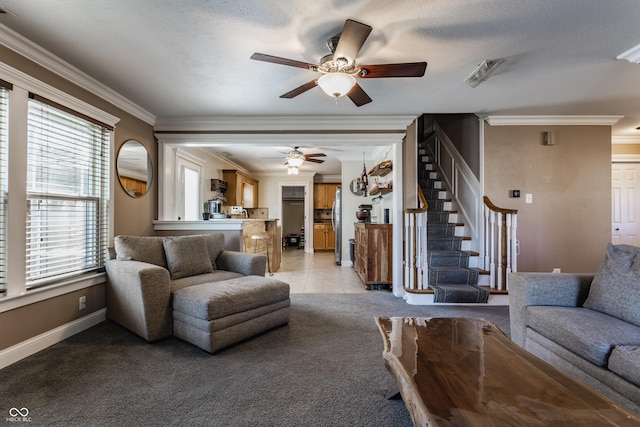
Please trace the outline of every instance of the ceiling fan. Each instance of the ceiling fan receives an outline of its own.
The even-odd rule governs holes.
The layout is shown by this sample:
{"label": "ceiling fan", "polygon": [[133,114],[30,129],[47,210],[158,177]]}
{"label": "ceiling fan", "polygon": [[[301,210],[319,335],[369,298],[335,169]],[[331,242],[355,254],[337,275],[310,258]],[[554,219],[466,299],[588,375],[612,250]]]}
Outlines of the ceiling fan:
{"label": "ceiling fan", "polygon": [[325,153],[319,153],[305,154],[298,150],[299,148],[298,146],[294,146],[292,151],[287,153],[286,158],[285,165],[293,167],[298,167],[302,165],[304,161],[316,163],[322,163],[325,161],[322,159],[317,159],[314,157],[326,157]]}
{"label": "ceiling fan", "polygon": [[336,98],[346,95],[355,105],[359,107],[373,101],[366,93],[357,82],[356,78],[416,77],[424,76],[427,64],[423,62],[367,65],[356,65],[356,57],[372,29],[371,26],[349,19],[347,19],[341,33],[329,39],[326,44],[331,53],[322,58],[319,65],[274,56],[260,53],[253,53],[251,59],[301,68],[320,73],[320,77],[302,85],[280,96],[280,98],[293,98],[317,86],[321,87],[327,94]]}

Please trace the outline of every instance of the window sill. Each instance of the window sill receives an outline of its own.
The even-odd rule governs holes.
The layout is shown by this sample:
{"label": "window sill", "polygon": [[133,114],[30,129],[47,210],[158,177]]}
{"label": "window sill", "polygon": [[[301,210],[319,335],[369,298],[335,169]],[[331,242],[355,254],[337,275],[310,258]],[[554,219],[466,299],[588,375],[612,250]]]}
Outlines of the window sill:
{"label": "window sill", "polygon": [[16,309],[27,305],[32,304],[72,292],[83,289],[106,282],[106,273],[93,273],[54,284],[44,287],[26,291],[16,295],[5,294],[4,296],[0,296],[0,313]]}

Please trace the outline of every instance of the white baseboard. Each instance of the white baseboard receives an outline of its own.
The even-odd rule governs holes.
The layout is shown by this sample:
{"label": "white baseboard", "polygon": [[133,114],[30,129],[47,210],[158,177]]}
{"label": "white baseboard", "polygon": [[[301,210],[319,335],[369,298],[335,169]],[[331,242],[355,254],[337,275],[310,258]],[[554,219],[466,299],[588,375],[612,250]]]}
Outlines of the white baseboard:
{"label": "white baseboard", "polygon": [[509,306],[509,296],[506,294],[493,294],[489,296],[489,301],[485,304],[456,303],[438,303],[434,302],[434,294],[419,294],[406,292],[404,296],[405,301],[410,305],[435,305],[468,306],[477,306],[488,305]]}
{"label": "white baseboard", "polygon": [[20,360],[36,353],[69,337],[98,324],[106,320],[106,313],[107,309],[103,308],[88,315],[29,339],[6,349],[0,351],[0,370]]}

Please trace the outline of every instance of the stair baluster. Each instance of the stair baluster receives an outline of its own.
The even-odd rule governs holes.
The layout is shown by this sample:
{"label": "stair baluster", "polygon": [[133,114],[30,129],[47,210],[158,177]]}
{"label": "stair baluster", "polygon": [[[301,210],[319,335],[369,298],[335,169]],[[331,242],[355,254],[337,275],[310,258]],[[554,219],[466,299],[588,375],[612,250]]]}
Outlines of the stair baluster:
{"label": "stair baluster", "polygon": [[485,269],[489,269],[490,275],[490,284],[491,288],[501,291],[508,291],[506,278],[508,273],[517,271],[517,209],[512,209],[500,208],[493,204],[487,196],[483,197],[485,208],[485,257],[484,255]]}

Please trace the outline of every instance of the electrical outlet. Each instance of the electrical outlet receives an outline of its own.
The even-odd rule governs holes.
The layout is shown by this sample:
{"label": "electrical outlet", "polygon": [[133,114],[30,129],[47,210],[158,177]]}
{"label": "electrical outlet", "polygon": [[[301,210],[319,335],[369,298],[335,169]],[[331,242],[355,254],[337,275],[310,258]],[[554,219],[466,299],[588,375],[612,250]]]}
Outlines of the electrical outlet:
{"label": "electrical outlet", "polygon": [[79,310],[83,310],[86,309],[86,296],[83,296],[79,297]]}

